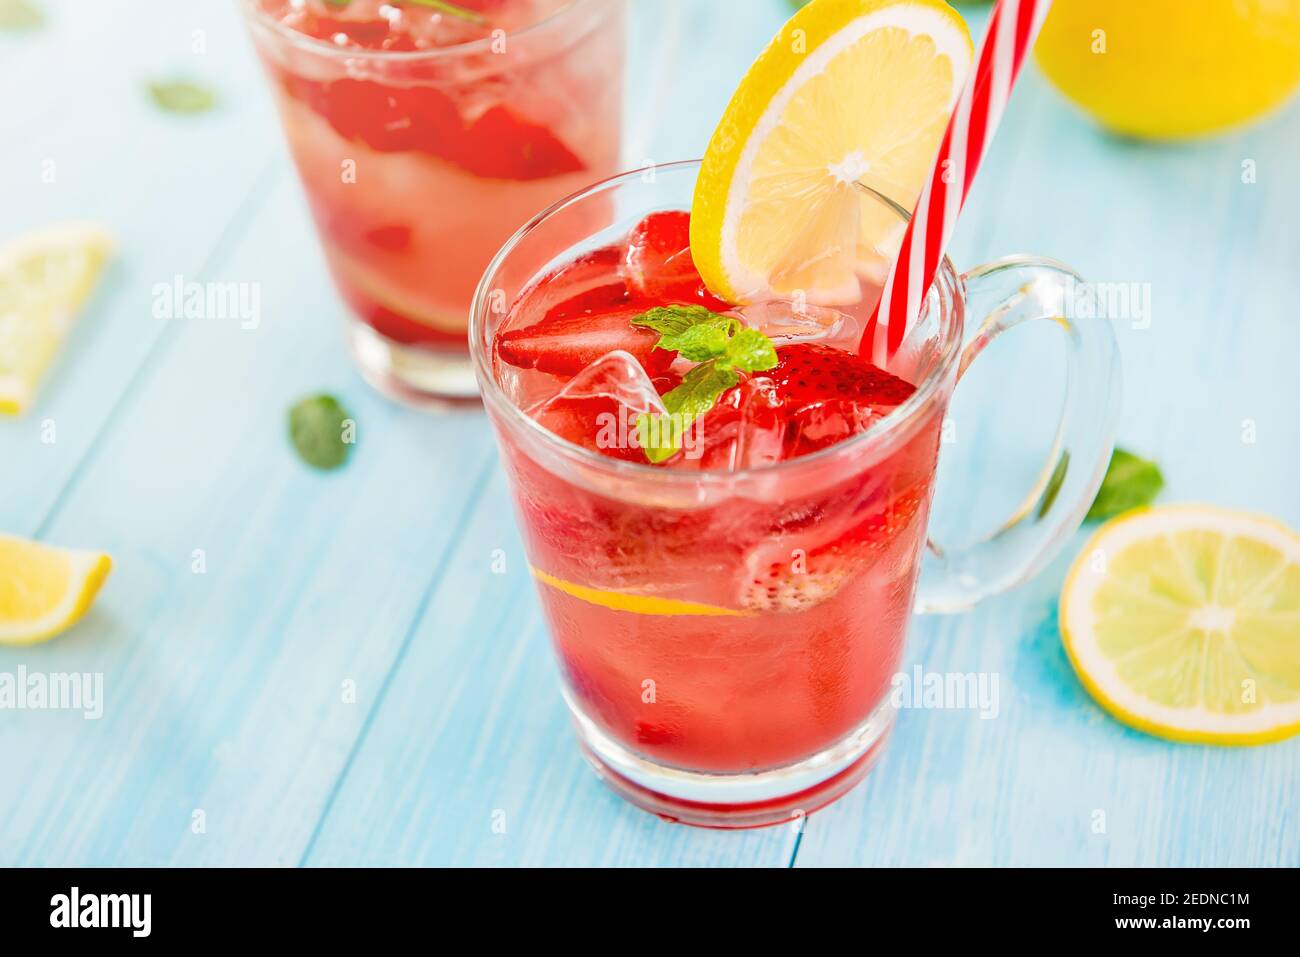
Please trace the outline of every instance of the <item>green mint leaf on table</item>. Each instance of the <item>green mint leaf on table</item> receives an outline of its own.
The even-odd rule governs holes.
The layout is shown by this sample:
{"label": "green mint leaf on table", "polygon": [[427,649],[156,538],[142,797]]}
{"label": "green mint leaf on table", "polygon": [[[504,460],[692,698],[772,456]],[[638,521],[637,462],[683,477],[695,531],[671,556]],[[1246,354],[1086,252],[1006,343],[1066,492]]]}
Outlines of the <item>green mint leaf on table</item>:
{"label": "green mint leaf on table", "polygon": [[216,95],[210,88],[188,80],[176,80],[174,81],[153,82],[149,83],[149,93],[158,107],[169,112],[195,114],[205,112],[216,104]]}
{"label": "green mint leaf on table", "polygon": [[289,429],[291,441],[302,460],[312,467],[322,470],[331,470],[342,466],[347,460],[355,441],[355,422],[335,397],[323,394],[301,400],[289,409]]}
{"label": "green mint leaf on table", "polygon": [[1116,448],[1099,492],[1087,516],[1088,521],[1105,520],[1135,508],[1151,504],[1163,487],[1164,478],[1157,464],[1120,448]]}
{"label": "green mint leaf on table", "polygon": [[25,0],[0,0],[0,29],[19,30],[36,28],[42,24],[44,18],[40,9]]}
{"label": "green mint leaf on table", "polygon": [[461,19],[476,24],[486,24],[486,18],[480,13],[467,9],[447,0],[396,0],[398,5],[407,4],[429,8],[441,13]]}
{"label": "green mint leaf on table", "polygon": [[657,464],[670,458],[681,449],[683,436],[697,418],[710,410],[722,394],[740,382],[740,372],[751,373],[773,368],[778,362],[775,347],[765,334],[746,327],[736,318],[718,314],[699,306],[656,307],[630,321],[634,325],[661,333],[656,348],[676,352],[683,358],[700,364],[688,372],[680,385],[662,397],[668,414],[642,414],[637,420],[638,440],[649,461]]}

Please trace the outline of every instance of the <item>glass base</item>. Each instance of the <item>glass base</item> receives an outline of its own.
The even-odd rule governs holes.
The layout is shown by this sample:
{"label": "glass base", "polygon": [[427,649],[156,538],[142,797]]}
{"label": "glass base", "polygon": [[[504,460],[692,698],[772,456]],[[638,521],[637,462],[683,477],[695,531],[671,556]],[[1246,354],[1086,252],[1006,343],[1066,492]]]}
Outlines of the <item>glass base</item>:
{"label": "glass base", "polygon": [[440,353],[400,344],[382,335],[350,314],[346,319],[346,336],[350,352],[367,382],[380,393],[404,404],[423,409],[461,408],[479,405],[479,391],[468,353]]}
{"label": "glass base", "polygon": [[801,762],[762,772],[715,774],[693,772],[651,762],[632,753],[598,728],[566,695],[584,755],[607,785],[630,803],[669,821],[707,828],[738,829],[772,826],[799,819],[829,804],[850,791],[868,773],[882,752],[896,712],[887,700],[858,728],[829,748]]}

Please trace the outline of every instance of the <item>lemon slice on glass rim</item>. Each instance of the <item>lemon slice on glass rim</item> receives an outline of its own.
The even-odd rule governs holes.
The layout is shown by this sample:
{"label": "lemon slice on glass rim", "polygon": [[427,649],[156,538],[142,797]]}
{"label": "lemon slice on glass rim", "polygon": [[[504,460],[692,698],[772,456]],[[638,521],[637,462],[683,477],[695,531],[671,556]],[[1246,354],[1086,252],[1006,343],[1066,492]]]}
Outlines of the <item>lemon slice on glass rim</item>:
{"label": "lemon slice on glass rim", "polygon": [[1270,518],[1208,506],[1173,506],[1134,510],[1107,523],[1092,538],[1071,568],[1061,597],[1060,626],[1065,647],[1078,676],[1098,703],[1122,722],[1155,735],[1180,741],[1231,745],[1267,743],[1300,733],[1300,535]]}
{"label": "lemon slice on glass rim", "polygon": [[860,275],[882,280],[900,245],[904,225],[890,210],[858,189],[859,182],[909,209],[915,205],[972,61],[972,43],[964,19],[942,0],[812,0],[785,25],[744,76],[709,144],[697,182],[691,220],[691,254],[709,290],[732,302],[745,303],[780,297],[827,305],[851,304],[861,298]]}

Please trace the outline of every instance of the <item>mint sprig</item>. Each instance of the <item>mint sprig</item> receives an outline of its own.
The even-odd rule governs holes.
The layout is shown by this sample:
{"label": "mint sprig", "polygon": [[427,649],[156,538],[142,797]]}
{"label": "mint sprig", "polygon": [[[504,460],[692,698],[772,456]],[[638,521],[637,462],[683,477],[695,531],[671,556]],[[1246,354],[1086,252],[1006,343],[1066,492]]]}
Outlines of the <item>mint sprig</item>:
{"label": "mint sprig", "polygon": [[775,366],[778,360],[775,348],[770,339],[760,331],[746,327],[736,318],[715,313],[701,306],[672,306],[653,308],[631,320],[631,324],[661,333],[655,348],[676,352],[684,359],[700,363],[685,375],[681,384],[662,397],[667,413],[643,413],[637,420],[638,441],[648,460],[656,465],[670,458],[682,448],[685,434],[698,417],[711,410],[721,395],[740,382],[740,374],[767,370]]}
{"label": "mint sprig", "polygon": [[1164,486],[1164,478],[1158,465],[1123,449],[1116,448],[1097,496],[1086,517],[1088,521],[1105,520],[1135,508],[1147,505],[1153,501]]}

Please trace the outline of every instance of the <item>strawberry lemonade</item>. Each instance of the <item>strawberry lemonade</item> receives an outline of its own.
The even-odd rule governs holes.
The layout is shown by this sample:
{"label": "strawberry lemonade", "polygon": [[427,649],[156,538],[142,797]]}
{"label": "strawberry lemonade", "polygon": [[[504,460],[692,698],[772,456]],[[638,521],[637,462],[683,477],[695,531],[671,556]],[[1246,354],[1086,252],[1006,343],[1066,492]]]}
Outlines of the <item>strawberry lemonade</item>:
{"label": "strawberry lemonade", "polygon": [[[747,774],[791,765],[849,742],[849,757],[888,724],[877,714],[900,660],[938,452],[939,404],[920,409],[882,445],[847,445],[850,439],[883,427],[899,409],[919,406],[915,385],[856,356],[861,315],[779,301],[736,306],[708,294],[690,259],[688,212],[660,211],[649,214],[624,238],[567,261],[525,290],[492,338],[493,376],[513,402],[550,435],[611,462],[607,477],[588,456],[577,481],[507,440],[506,454],[532,562],[573,709],[597,740],[661,765],[706,774]],[[790,804],[766,805],[759,794],[750,813],[787,815]],[[638,473],[654,469],[640,493],[627,494]],[[683,422],[688,407],[706,411]]]}
{"label": "strawberry lemonade", "polygon": [[349,342],[365,375],[383,391],[411,400],[469,398],[476,392],[467,357],[466,324],[474,287],[491,257],[507,238],[542,207],[616,171],[619,156],[625,0],[243,0],[254,40],[269,73],[287,137],[336,284],[350,311]]}
{"label": "strawberry lemonade", "polygon": [[[765,825],[802,816],[847,792],[874,762],[895,719],[891,695],[912,610],[961,610],[1034,574],[1077,529],[1110,459],[1117,402],[1114,340],[1108,321],[1063,319],[1062,298],[1078,277],[1055,262],[1017,256],[958,275],[943,256],[885,369],[860,355],[861,342],[970,65],[973,47],[962,19],[941,0],[810,0],[761,54],[734,95],[701,162],[676,163],[612,178],[555,205],[514,236],[487,268],[471,310],[470,349],[487,411],[497,435],[580,745],[599,774],[630,802],[674,821],[729,828]],[[1052,457],[1024,505],[987,540],[955,548],[927,548],[927,527],[944,417],[960,371],[1003,331],[1038,319],[1067,334],[1066,408]],[[967,312],[980,328],[963,351]]]}

